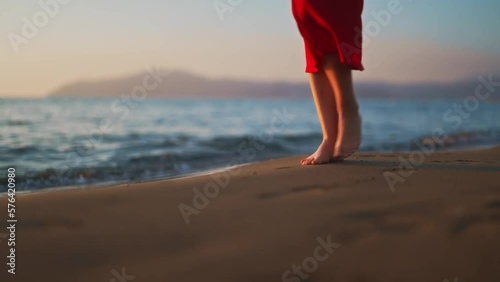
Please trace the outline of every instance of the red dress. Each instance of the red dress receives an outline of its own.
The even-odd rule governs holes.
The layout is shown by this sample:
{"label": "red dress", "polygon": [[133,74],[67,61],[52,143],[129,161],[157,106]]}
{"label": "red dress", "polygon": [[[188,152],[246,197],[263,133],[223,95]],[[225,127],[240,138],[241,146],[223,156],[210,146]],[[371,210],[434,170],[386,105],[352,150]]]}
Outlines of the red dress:
{"label": "red dress", "polygon": [[306,72],[311,73],[317,73],[323,62],[323,56],[335,53],[339,55],[341,62],[348,65],[353,69],[358,70],[364,70],[361,60],[362,56],[362,24],[361,15],[363,8],[363,0],[292,0],[292,11],[300,32],[304,40],[306,57]]}

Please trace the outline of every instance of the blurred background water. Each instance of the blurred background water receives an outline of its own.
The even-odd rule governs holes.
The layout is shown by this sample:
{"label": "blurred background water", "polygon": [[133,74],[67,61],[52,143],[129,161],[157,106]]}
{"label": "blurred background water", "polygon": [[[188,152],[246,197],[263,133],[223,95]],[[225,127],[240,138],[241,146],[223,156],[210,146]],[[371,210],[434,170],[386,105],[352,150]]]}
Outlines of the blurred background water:
{"label": "blurred background water", "polygon": [[[52,98],[48,99],[0,99],[0,172],[0,191],[6,191],[6,170],[11,167],[16,169],[17,190],[25,191],[57,187],[169,178],[237,164],[310,153],[314,151],[321,140],[321,133],[312,99],[302,100],[158,100],[150,99],[137,104],[128,104],[110,99],[83,99]],[[446,136],[445,142],[437,145],[437,150],[457,150],[498,145],[500,141],[500,104],[482,102],[477,109],[460,114],[454,106],[461,104],[462,100],[361,100],[360,104],[363,117],[363,141],[360,151],[385,152],[419,150],[419,144],[428,142],[435,132],[443,131]]]}

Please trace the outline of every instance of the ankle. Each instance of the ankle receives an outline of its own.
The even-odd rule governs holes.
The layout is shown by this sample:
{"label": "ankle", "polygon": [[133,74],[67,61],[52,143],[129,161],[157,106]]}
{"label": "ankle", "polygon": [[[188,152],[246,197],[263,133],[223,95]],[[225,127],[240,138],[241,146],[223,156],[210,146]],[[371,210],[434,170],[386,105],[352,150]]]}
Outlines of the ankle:
{"label": "ankle", "polygon": [[333,138],[327,137],[323,137],[322,143],[325,144],[331,145],[335,144],[336,140]]}

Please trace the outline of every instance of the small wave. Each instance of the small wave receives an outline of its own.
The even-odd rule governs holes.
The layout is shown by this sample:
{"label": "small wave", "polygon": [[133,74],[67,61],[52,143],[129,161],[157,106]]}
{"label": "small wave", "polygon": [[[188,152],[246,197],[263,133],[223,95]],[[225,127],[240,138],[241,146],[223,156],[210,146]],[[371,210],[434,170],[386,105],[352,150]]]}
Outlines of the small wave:
{"label": "small wave", "polygon": [[451,150],[458,150],[470,148],[474,148],[488,146],[494,146],[500,144],[500,133],[497,131],[476,131],[472,132],[458,132],[446,134],[442,136],[424,136],[415,138],[409,141],[404,141],[388,142],[372,144],[363,144],[359,151],[380,152],[405,152],[417,150],[421,150],[423,148],[431,148],[436,151]]}
{"label": "small wave", "polygon": [[38,147],[35,145],[23,145],[25,146],[9,147],[5,149],[10,153],[8,154],[24,154],[28,153],[39,152],[39,147]]}
{"label": "small wave", "polygon": [[471,148],[488,145],[497,145],[500,141],[500,136],[499,132],[491,131],[480,131],[476,132],[459,132],[446,135],[442,136],[429,136],[421,138],[415,141],[411,146],[410,150],[417,150],[425,146],[430,146],[438,150],[445,150],[456,149]]}
{"label": "small wave", "polygon": [[10,126],[27,126],[32,124],[32,121],[26,120],[6,120],[4,123],[5,125]]}

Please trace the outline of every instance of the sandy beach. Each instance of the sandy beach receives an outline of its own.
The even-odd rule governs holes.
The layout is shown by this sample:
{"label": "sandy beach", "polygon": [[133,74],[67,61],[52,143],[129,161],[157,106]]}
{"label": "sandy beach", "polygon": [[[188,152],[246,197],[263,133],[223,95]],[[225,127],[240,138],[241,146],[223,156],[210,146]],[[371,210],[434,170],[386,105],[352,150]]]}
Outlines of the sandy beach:
{"label": "sandy beach", "polygon": [[[304,167],[299,165],[300,156],[258,163],[215,174],[181,179],[115,186],[107,188],[66,190],[17,195],[16,275],[8,274],[6,270],[7,245],[1,237],[0,281],[121,281],[250,281],[322,281],[365,282],[388,281],[449,282],[500,281],[500,148],[484,150],[436,153],[431,155],[358,153],[341,163]],[[6,221],[7,198],[2,196],[0,219],[3,225]]]}

